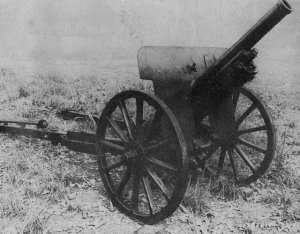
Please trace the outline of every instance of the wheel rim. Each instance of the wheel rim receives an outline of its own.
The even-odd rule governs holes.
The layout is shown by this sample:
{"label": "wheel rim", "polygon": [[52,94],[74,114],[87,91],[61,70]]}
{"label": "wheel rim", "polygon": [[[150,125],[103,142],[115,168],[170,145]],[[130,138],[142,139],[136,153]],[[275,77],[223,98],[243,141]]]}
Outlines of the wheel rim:
{"label": "wheel rim", "polygon": [[184,195],[187,184],[187,162],[186,143],[178,123],[175,117],[167,106],[159,99],[155,96],[138,91],[133,90],[123,92],[115,96],[106,106],[103,111],[98,125],[97,136],[97,149],[99,169],[104,184],[112,202],[118,209],[130,216],[149,225],[160,221],[172,214],[179,205]]}
{"label": "wheel rim", "polygon": [[232,100],[235,116],[235,126],[233,129],[233,134],[230,134],[230,138],[225,141],[215,134],[209,124],[209,118],[201,124],[206,129],[210,144],[203,147],[195,154],[195,158],[201,168],[213,176],[226,175],[226,177],[235,181],[235,183],[241,186],[249,184],[256,180],[264,174],[268,168],[274,156],[275,144],[275,132],[272,120],[265,106],[258,96],[246,88],[241,88],[232,94]]}

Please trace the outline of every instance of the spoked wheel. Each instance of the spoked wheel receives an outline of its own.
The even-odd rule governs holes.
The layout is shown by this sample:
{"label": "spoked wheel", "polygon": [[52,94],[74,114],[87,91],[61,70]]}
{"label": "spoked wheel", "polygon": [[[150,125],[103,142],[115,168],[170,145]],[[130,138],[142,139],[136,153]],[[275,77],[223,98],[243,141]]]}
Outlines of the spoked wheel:
{"label": "spoked wheel", "polygon": [[[206,133],[206,140],[208,143],[199,148],[195,154],[195,158],[201,168],[211,175],[216,176],[223,175],[230,179],[234,179],[235,183],[241,186],[252,183],[264,174],[270,165],[274,155],[275,147],[275,132],[272,120],[265,106],[260,99],[260,98],[247,88],[241,88],[235,92],[229,100],[231,106],[226,110],[232,109],[232,119],[223,120],[224,112],[217,114],[219,120],[215,121],[215,117],[210,116],[202,122],[201,130]],[[219,125],[214,123],[220,121]],[[218,126],[214,128],[213,125]]]}
{"label": "spoked wheel", "polygon": [[180,127],[174,115],[164,102],[155,96],[138,91],[132,90],[122,92],[111,99],[104,109],[98,124],[97,137],[97,145],[98,163],[101,176],[107,192],[115,207],[131,217],[147,224],[153,224],[162,220],[171,215],[181,203],[187,186],[187,167],[188,163],[187,150],[187,146]]}

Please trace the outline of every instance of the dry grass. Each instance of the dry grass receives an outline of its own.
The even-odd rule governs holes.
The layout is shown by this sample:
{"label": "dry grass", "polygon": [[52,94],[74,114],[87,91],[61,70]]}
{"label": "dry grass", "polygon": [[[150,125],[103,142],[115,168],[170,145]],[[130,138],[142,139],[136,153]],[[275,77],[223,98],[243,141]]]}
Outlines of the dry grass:
{"label": "dry grass", "polygon": [[36,230],[43,230],[43,217],[47,216],[47,207],[53,203],[57,203],[68,191],[66,185],[68,176],[74,177],[76,170],[72,165],[65,164],[63,160],[54,156],[55,151],[48,143],[46,150],[44,142],[36,141],[32,145],[30,141],[19,138],[8,138],[5,136],[1,136],[1,155],[0,159],[1,171],[0,209],[0,213],[2,222],[0,226],[5,227],[15,222],[16,228],[22,232],[33,233],[37,233]]}
{"label": "dry grass", "polygon": [[[82,168],[73,161],[68,159],[69,151],[63,147],[53,146],[48,142],[20,137],[9,137],[1,134],[0,178],[0,228],[6,232],[35,233],[42,233],[46,230],[48,218],[51,214],[48,208],[60,202],[70,191],[76,185],[84,184],[87,179],[79,172]],[[126,85],[116,80],[112,82],[94,77],[82,77],[69,80],[63,77],[53,76],[45,77],[37,75],[31,78],[31,82],[24,82],[18,76],[2,77],[0,102],[2,106],[1,111],[1,119],[19,119],[36,120],[40,118],[46,118],[52,125],[60,127],[66,130],[70,126],[79,130],[91,128],[90,124],[86,123],[71,124],[56,118],[55,113],[65,109],[73,109],[92,114],[99,114],[108,100],[115,94],[129,87],[139,89],[151,89],[151,86],[130,80]]]}
{"label": "dry grass", "polygon": [[[11,138],[1,134],[0,139],[1,143],[0,148],[1,155],[0,160],[0,228],[14,232],[35,233],[43,233],[47,227],[47,221],[51,215],[48,208],[56,204],[68,194],[73,185],[84,181],[82,174],[78,173],[79,166],[65,158],[69,152],[64,148],[51,146],[50,143],[22,138]],[[55,124],[64,129],[68,129],[72,125],[55,117],[55,113],[66,108],[74,109],[93,114],[99,114],[108,100],[115,94],[122,90],[129,88],[152,91],[152,87],[148,82],[141,83],[136,77],[127,80],[126,84],[117,79],[110,83],[107,78],[91,77],[85,77],[75,78],[71,81],[67,78],[55,76],[46,77],[40,76],[33,77],[30,83],[22,82],[19,78],[15,77],[2,77],[0,88],[1,93],[0,100],[2,117],[30,119],[47,118],[51,124]],[[248,188],[254,191],[250,198],[262,203],[278,206],[289,220],[296,220],[299,212],[299,199],[295,197],[295,190],[299,189],[299,181],[289,169],[288,162],[289,152],[284,134],[278,148],[275,161],[267,175]],[[198,215],[205,215],[215,208],[210,204],[215,200],[234,201],[244,197],[244,192],[224,177],[221,177],[214,181],[206,178],[202,175],[198,175],[190,181],[183,203],[192,212]],[[80,129],[89,128],[89,126],[75,126]]]}

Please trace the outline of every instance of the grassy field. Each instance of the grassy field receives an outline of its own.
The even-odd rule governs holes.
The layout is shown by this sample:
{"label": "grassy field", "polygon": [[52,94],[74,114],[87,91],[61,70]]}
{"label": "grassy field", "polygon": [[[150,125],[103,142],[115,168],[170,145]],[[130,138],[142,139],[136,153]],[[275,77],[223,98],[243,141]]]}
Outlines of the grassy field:
{"label": "grassy field", "polygon": [[[222,233],[295,233],[300,232],[300,157],[300,120],[299,116],[300,104],[300,92],[269,85],[265,85],[255,82],[251,85],[267,103],[276,125],[277,147],[274,161],[266,175],[251,185],[243,188],[236,187],[222,177],[215,181],[209,181],[200,174],[191,173],[191,181],[181,206],[172,217],[154,226],[146,226],[129,219],[116,210],[107,198],[97,168],[95,156],[73,152],[61,146],[52,146],[49,142],[21,137],[15,137],[4,134],[0,135],[0,229],[5,233],[149,233]],[[50,123],[50,127],[62,130],[96,130],[83,124],[60,119],[56,116],[57,112],[67,108],[98,115],[111,97],[119,92],[130,88],[152,92],[151,83],[139,81],[136,66],[102,67],[95,75],[79,76],[50,75],[36,74],[27,77],[11,72],[2,72],[0,79],[0,119],[32,120],[45,119]]]}

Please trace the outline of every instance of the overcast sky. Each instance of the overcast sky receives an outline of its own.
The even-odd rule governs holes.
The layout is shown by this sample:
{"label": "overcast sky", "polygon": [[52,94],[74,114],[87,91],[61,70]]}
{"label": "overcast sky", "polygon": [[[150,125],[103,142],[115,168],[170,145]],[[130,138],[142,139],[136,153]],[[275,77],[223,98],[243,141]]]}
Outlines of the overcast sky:
{"label": "overcast sky", "polygon": [[[0,0],[0,57],[12,61],[43,61],[47,62],[64,61],[94,61],[112,59],[134,59],[138,48],[144,45],[195,46],[208,46],[229,47],[278,1],[276,0],[150,0],[23,0]],[[288,0],[295,10],[271,31],[257,46],[260,52],[259,63],[269,67],[270,58],[282,59],[283,63],[287,64],[295,69],[295,65],[300,64],[300,0]]]}

